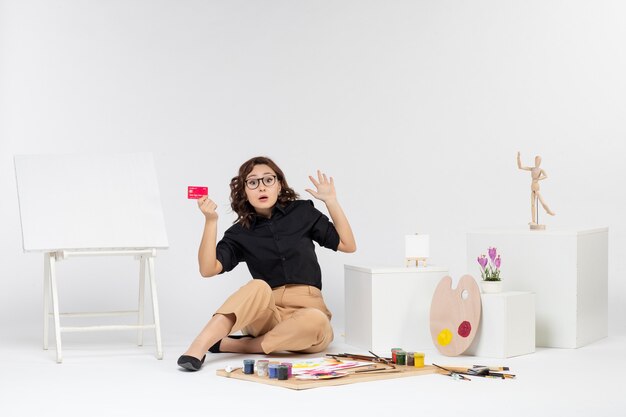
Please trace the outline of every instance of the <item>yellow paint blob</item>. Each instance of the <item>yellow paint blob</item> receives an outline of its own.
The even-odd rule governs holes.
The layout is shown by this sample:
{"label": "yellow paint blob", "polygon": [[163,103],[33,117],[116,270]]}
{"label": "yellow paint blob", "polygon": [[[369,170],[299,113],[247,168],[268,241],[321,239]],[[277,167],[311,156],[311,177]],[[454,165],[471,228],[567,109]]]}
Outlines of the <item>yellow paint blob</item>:
{"label": "yellow paint blob", "polygon": [[448,329],[443,329],[439,334],[437,338],[438,343],[442,346],[446,346],[447,345],[451,342],[452,338],[452,332]]}

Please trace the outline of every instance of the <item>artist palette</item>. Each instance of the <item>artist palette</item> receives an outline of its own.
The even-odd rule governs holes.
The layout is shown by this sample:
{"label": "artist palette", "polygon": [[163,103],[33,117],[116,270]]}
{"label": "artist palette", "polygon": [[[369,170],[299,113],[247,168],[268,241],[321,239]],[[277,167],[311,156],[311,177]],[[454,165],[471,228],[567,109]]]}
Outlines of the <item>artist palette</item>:
{"label": "artist palette", "polygon": [[432,300],[430,312],[430,329],[433,342],[439,352],[447,356],[458,356],[468,349],[477,333],[481,314],[481,302],[479,286],[471,275],[463,275],[459,281],[456,289],[452,289],[452,278],[448,276],[444,277],[436,288]]}

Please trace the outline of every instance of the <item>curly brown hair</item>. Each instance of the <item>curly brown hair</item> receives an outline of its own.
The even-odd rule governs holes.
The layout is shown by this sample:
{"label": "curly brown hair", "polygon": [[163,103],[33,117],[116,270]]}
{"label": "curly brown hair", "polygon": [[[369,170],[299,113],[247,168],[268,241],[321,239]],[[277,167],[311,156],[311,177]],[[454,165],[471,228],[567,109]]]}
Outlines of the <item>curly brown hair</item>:
{"label": "curly brown hair", "polygon": [[267,165],[274,171],[281,186],[281,190],[278,196],[277,204],[285,206],[288,202],[297,200],[299,196],[293,189],[289,187],[282,170],[268,157],[259,156],[254,157],[243,163],[239,169],[238,175],[232,178],[230,185],[231,192],[230,197],[232,209],[238,216],[234,223],[239,222],[244,228],[249,228],[253,219],[256,215],[255,209],[247,200],[245,192],[245,182],[246,178],[256,165]]}

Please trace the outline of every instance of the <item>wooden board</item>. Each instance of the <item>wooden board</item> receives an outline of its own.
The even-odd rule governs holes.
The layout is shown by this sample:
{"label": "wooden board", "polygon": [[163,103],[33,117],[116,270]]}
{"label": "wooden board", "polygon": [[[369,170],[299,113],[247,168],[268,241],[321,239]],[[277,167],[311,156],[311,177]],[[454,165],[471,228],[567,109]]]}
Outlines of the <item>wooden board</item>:
{"label": "wooden board", "polygon": [[[286,380],[271,379],[268,377],[260,377],[255,374],[250,375],[244,374],[242,369],[236,369],[229,373],[222,369],[217,370],[216,373],[219,376],[271,385],[297,390],[302,390],[320,387],[336,386],[362,382],[377,381],[389,379],[432,374],[439,373],[446,373],[431,365],[426,365],[422,368],[416,368],[412,366],[396,366],[395,372],[355,373],[340,378],[321,380],[301,380],[293,378]],[[384,366],[378,365],[379,369],[384,369]]]}
{"label": "wooden board", "polygon": [[471,344],[478,330],[481,312],[481,302],[479,286],[471,275],[463,275],[459,281],[456,289],[452,290],[452,278],[447,276],[442,279],[436,289],[432,300],[430,314],[430,330],[433,343],[442,354],[449,356],[457,356],[463,353]]}

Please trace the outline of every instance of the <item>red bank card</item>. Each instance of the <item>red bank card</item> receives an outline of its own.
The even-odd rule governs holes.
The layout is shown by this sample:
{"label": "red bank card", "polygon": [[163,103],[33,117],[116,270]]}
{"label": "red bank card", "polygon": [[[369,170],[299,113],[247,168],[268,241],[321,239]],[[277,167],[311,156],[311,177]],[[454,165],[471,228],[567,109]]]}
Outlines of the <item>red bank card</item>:
{"label": "red bank card", "polygon": [[208,187],[194,186],[188,186],[188,199],[198,199],[204,196],[208,196]]}

